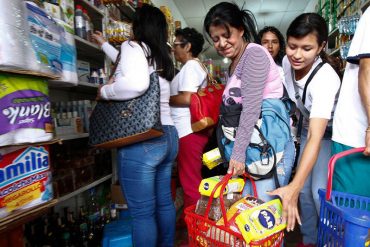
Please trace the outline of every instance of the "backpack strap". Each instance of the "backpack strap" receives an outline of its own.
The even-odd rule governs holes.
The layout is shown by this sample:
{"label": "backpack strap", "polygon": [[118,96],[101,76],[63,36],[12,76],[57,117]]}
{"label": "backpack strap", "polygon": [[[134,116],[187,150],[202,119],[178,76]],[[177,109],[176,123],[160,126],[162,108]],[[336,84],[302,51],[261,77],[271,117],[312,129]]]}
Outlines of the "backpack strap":
{"label": "backpack strap", "polygon": [[303,122],[303,118],[304,116],[307,120],[309,117],[310,113],[308,109],[304,106],[306,95],[307,88],[309,84],[315,75],[318,71],[325,63],[326,62],[320,62],[314,69],[307,80],[303,90],[302,99],[299,94],[298,87],[294,78],[294,73],[293,69],[291,69],[291,73],[295,92],[295,96],[297,104],[297,106],[301,113],[298,121],[297,138],[298,139],[300,138],[302,129]]}

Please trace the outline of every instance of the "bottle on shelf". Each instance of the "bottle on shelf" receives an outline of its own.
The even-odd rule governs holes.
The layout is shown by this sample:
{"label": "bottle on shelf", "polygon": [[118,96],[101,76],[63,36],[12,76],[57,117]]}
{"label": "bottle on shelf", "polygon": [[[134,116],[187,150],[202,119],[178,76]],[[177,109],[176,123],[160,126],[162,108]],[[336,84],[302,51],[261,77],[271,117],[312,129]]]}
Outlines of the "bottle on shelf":
{"label": "bottle on shelf", "polygon": [[93,25],[86,9],[83,9],[83,16],[85,24],[86,32],[86,39],[90,42],[92,42],[92,38],[91,36],[93,33]]}
{"label": "bottle on shelf", "polygon": [[75,14],[75,34],[81,38],[85,39],[87,38],[86,29],[86,24],[83,13],[83,9],[81,5],[76,5]]}
{"label": "bottle on shelf", "polygon": [[103,68],[102,68],[100,69],[99,70],[99,84],[101,85],[106,84],[106,75]]}

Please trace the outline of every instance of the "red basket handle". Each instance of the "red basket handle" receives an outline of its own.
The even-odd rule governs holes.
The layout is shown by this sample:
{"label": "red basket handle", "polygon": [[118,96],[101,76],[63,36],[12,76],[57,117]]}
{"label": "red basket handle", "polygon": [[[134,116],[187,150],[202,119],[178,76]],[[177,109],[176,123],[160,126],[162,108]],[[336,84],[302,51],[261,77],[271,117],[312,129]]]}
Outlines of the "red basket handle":
{"label": "red basket handle", "polygon": [[[220,194],[220,204],[221,208],[222,216],[224,220],[224,225],[227,226],[228,224],[225,206],[224,203],[223,192],[228,182],[232,176],[232,174],[226,174],[223,178],[215,187],[211,193],[205,212],[204,217],[208,218],[209,212],[214,198],[214,194],[221,185]],[[248,178],[251,182],[253,191],[255,197],[259,197],[258,196],[255,183],[253,179],[251,178],[249,174],[245,173],[243,175],[244,179]]]}
{"label": "red basket handle", "polygon": [[328,179],[326,193],[326,199],[328,202],[331,198],[332,188],[332,184],[334,169],[335,165],[337,160],[343,157],[347,156],[351,154],[362,152],[365,150],[365,147],[361,147],[359,148],[355,148],[341,152],[337,154],[333,155],[329,161],[328,168]]}

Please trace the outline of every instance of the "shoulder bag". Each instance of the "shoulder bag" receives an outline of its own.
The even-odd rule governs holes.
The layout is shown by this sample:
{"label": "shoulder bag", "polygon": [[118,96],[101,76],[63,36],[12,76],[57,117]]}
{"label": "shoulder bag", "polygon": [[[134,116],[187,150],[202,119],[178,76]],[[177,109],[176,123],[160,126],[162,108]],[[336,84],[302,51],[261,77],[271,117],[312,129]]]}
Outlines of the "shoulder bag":
{"label": "shoulder bag", "polygon": [[207,128],[216,126],[219,118],[220,107],[222,100],[222,96],[225,86],[225,85],[217,83],[212,76],[201,62],[199,62],[207,74],[207,85],[205,88],[201,88],[195,93],[191,95],[190,105],[191,123],[191,127],[194,132],[198,132]]}
{"label": "shoulder bag", "polygon": [[[153,138],[161,136],[163,134],[160,116],[160,91],[159,78],[156,72],[150,73],[150,82],[149,87],[146,92],[142,95],[133,99],[122,101],[109,101],[99,100],[90,117],[89,145],[99,148],[115,148],[124,146],[147,140]],[[116,68],[120,59],[120,56],[118,56],[115,67]]]}

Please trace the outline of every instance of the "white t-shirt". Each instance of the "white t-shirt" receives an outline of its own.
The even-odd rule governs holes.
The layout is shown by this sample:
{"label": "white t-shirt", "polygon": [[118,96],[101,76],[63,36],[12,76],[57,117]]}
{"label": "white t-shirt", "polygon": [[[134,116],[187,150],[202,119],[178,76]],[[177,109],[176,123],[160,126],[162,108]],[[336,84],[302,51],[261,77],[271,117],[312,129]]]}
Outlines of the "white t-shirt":
{"label": "white t-shirt", "polygon": [[[126,100],[134,98],[144,94],[149,87],[150,78],[150,74],[155,70],[153,66],[149,66],[146,56],[142,47],[138,43],[126,41],[121,46],[121,58],[116,71],[115,72],[115,76],[114,83],[105,85],[101,89],[101,98],[108,100]],[[170,93],[170,82],[159,76],[159,82],[161,91],[160,94],[160,100],[161,122],[164,125],[174,125],[170,113],[169,101]],[[102,45],[103,51],[109,56],[112,61],[115,61],[118,54],[118,51],[107,42]],[[144,44],[143,44],[146,50],[150,49]]]}
{"label": "white t-shirt", "polygon": [[[323,118],[328,120],[332,119],[332,115],[335,108],[336,95],[340,87],[340,78],[332,67],[327,63],[319,69],[307,87],[306,93],[305,106],[310,112],[310,118]],[[289,97],[292,101],[296,103],[294,86],[291,72],[292,68],[286,55],[283,60],[283,65],[285,80],[285,84]],[[308,78],[314,69],[322,60],[320,57],[314,63],[309,73],[300,80],[296,81],[299,95],[302,97],[304,87]],[[302,125],[306,128],[308,128],[308,120],[305,120]]]}
{"label": "white t-shirt", "polygon": [[[194,60],[188,60],[184,65],[178,74],[176,75],[171,83],[171,96],[176,95],[180,92],[197,92],[200,87],[205,87],[207,83],[206,78],[207,74],[201,66],[198,61]],[[171,107],[171,115],[180,138],[185,136],[193,132],[191,126],[190,111],[188,107]]]}
{"label": "white t-shirt", "polygon": [[365,110],[362,103],[358,90],[358,82],[359,58],[370,58],[370,34],[369,30],[370,22],[370,9],[368,8],[362,16],[359,22],[349,50],[347,60],[349,61],[346,66],[341,89],[334,118],[333,127],[333,141],[352,147],[361,147],[365,146],[365,131],[368,125],[368,122]]}

